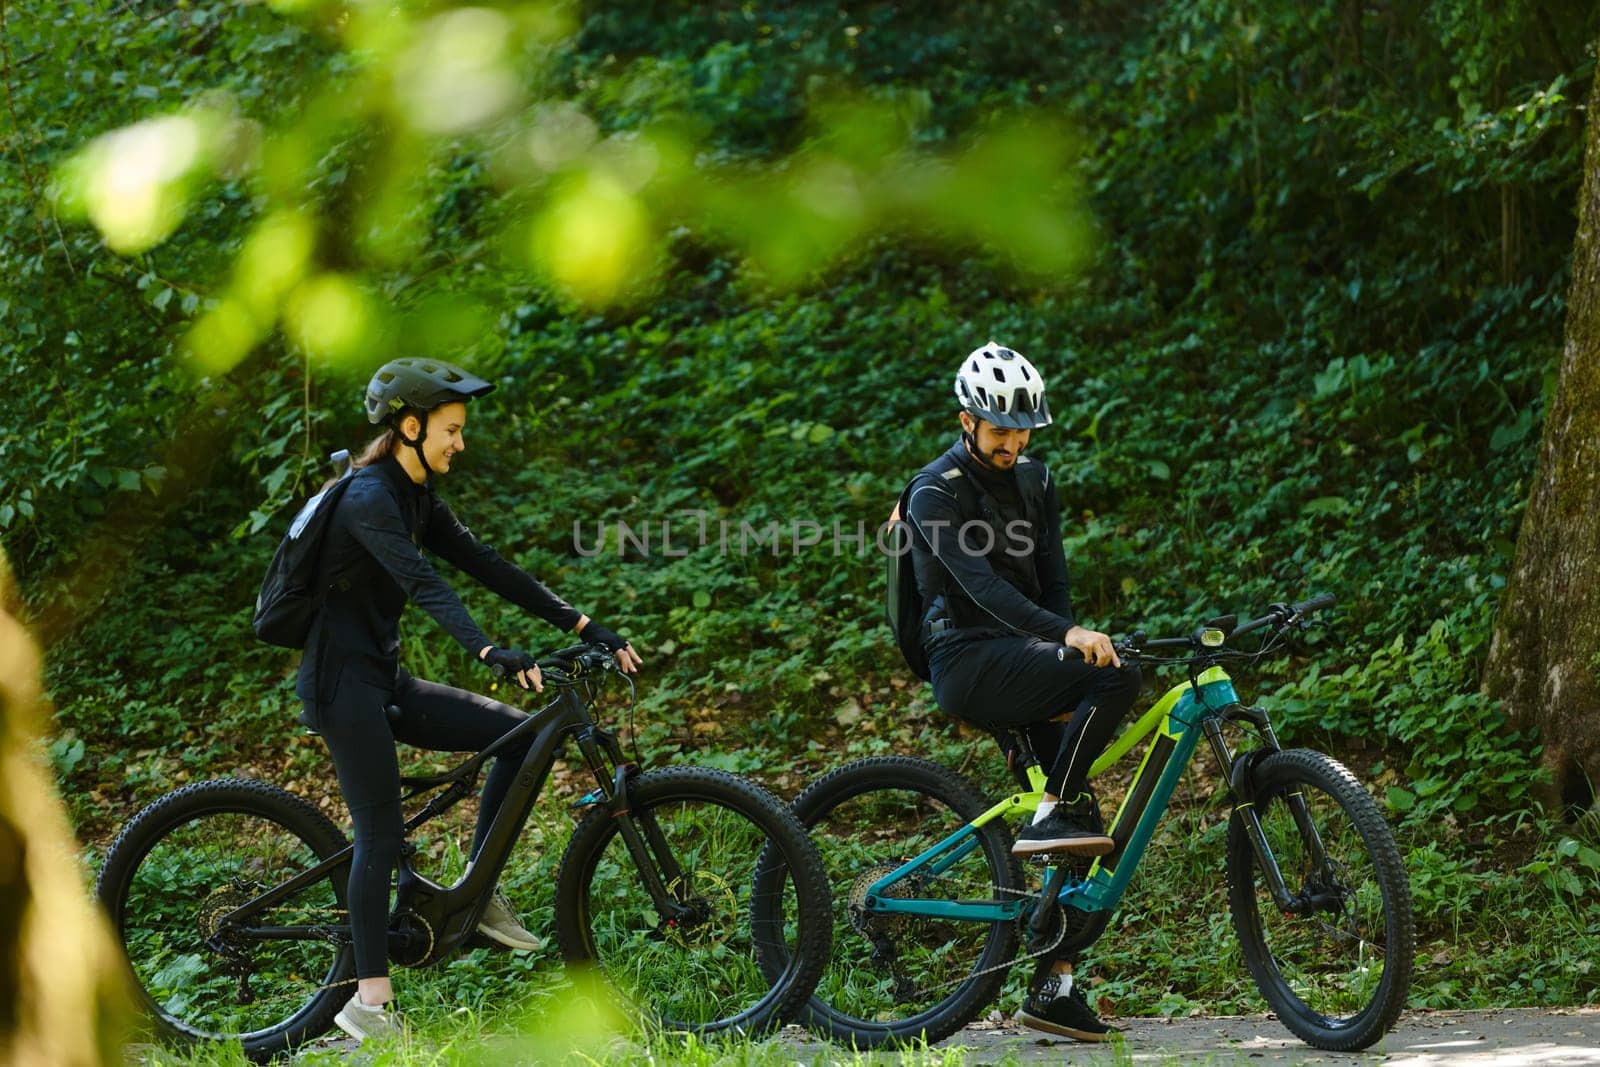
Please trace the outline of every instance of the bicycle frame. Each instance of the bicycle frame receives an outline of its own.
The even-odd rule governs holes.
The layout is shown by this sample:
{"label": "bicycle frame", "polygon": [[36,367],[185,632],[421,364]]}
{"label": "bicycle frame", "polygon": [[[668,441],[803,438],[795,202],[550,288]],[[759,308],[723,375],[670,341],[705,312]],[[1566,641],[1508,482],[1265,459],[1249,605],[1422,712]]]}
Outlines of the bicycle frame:
{"label": "bicycle frame", "polygon": [[[401,779],[411,790],[404,799],[442,789],[404,823],[406,836],[474,792],[481,765],[498,752],[530,740],[529,748],[469,871],[449,887],[416,873],[409,861],[411,848],[404,849],[399,864],[397,899],[390,930],[390,957],[403,966],[424,967],[446,958],[471,935],[532,808],[537,801],[558,751],[571,734],[597,782],[597,788],[578,801],[578,806],[608,805],[618,809],[620,832],[661,915],[669,919],[682,910],[665,886],[682,876],[653,822],[641,829],[628,814],[627,785],[640,768],[624,761],[616,736],[594,724],[575,686],[567,686],[548,704],[485,749],[440,776]],[[221,919],[236,936],[253,940],[329,940],[348,943],[352,937],[349,923],[294,926],[247,926],[251,917],[331,875],[343,887],[339,868],[350,863],[354,846],[348,846],[310,868],[244,902]]]}
{"label": "bicycle frame", "polygon": [[[1263,710],[1241,705],[1229,676],[1221,667],[1210,666],[1189,681],[1173,687],[1132,725],[1091,766],[1090,777],[1103,773],[1148,736],[1154,734],[1110,829],[1114,850],[1094,860],[1084,875],[1063,867],[1047,873],[1042,898],[1053,892],[1061,905],[1105,918],[1116,908],[1202,736],[1210,743],[1230,783],[1274,897],[1282,907],[1293,903],[1250,804],[1246,771],[1255,759],[1235,759],[1222,734],[1223,723],[1240,720],[1256,728],[1267,752],[1280,747]],[[939,875],[979,847],[978,829],[997,818],[1035,813],[1042,798],[1045,772],[1035,764],[1027,769],[1034,791],[1012,794],[940,842],[870,885],[864,901],[868,911],[990,923],[1017,919],[1038,897],[992,902],[962,901],[886,895],[889,887],[913,874]],[[1320,844],[1300,802],[1293,803],[1298,822],[1320,854]]]}

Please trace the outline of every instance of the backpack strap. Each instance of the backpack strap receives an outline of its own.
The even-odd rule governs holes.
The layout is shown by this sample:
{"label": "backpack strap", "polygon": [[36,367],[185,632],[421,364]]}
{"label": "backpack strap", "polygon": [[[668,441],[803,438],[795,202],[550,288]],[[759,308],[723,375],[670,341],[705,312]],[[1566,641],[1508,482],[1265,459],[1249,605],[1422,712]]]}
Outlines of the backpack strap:
{"label": "backpack strap", "polygon": [[1048,470],[1044,464],[1023,455],[1018,457],[1018,482],[1027,520],[1036,533],[1042,533],[1045,510],[1045,496],[1049,480]]}
{"label": "backpack strap", "polygon": [[[988,508],[979,489],[960,467],[946,455],[942,456],[923,468],[919,475],[925,474],[937,477],[940,483],[955,494],[964,516],[987,517]],[[910,488],[914,488],[918,479],[914,478]]]}

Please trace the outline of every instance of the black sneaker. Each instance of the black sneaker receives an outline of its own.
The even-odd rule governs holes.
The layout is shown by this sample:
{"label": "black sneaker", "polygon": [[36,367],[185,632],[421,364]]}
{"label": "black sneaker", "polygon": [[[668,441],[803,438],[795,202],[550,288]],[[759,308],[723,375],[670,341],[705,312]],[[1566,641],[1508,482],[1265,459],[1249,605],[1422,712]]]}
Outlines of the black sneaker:
{"label": "black sneaker", "polygon": [[1092,797],[1075,804],[1059,803],[1043,821],[1029,825],[1022,830],[1012,848],[1012,854],[1025,856],[1047,853],[1065,853],[1083,856],[1097,856],[1112,852],[1114,840],[1103,831]]}
{"label": "black sneaker", "polygon": [[1067,995],[1056,995],[1059,984],[1058,976],[1051,975],[1038,984],[1025,1001],[1016,1018],[1019,1023],[1033,1029],[1086,1042],[1104,1042],[1121,1031],[1100,1020],[1090,1008],[1080,987],[1075,983]]}

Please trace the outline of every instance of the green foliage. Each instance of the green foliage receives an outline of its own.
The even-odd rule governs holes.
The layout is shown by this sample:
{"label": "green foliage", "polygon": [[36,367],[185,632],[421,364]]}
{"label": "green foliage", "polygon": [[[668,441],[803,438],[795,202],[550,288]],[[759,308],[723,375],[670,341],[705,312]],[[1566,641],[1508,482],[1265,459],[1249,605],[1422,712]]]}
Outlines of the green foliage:
{"label": "green foliage", "polygon": [[[443,353],[503,383],[474,413],[446,496],[478,534],[639,646],[647,662],[637,734],[646,753],[753,770],[780,790],[858,753],[905,750],[947,760],[1002,788],[988,744],[946,732],[926,690],[909,686],[881,624],[881,563],[870,541],[904,479],[955,433],[947,386],[954,358],[992,336],[1019,347],[1049,375],[1056,424],[1033,438],[1060,483],[1078,613],[1104,630],[1185,630],[1200,617],[1326,589],[1341,605],[1296,659],[1265,664],[1240,687],[1272,704],[1287,742],[1329,747],[1371,784],[1402,828],[1436,954],[1421,1000],[1441,1006],[1496,998],[1471,938],[1518,954],[1594,943],[1593,866],[1526,813],[1539,739],[1512,733],[1476,685],[1527,488],[1562,320],[1580,157],[1581,101],[1600,23],[1584,6],[1438,0],[1412,12],[1344,4],[1132,3],[956,5],[595,4],[536,56],[499,133],[397,133],[354,88],[375,76],[321,16],[201,0],[156,14],[85,0],[48,15],[8,13],[5,63],[15,129],[1,164],[0,533],[46,637],[61,733],[48,747],[80,827],[98,836],[172,783],[228,769],[332,791],[325,753],[293,726],[292,657],[251,641],[244,617],[289,506],[320,484],[328,452],[366,438],[356,396],[379,353]],[[59,217],[48,186],[80,148],[121,125],[179,114],[229,131],[172,191],[187,211],[168,237],[124,258],[92,227]],[[588,177],[617,161],[604,153],[646,141],[692,147],[694,162],[638,198],[644,234],[610,304],[565,282],[528,226],[551,203],[621,204]],[[1176,874],[1153,873],[1098,979],[1132,1011],[1252,1005],[1234,960],[1198,960],[1187,918],[1156,903],[1203,873],[1175,855]],[[959,174],[937,202],[1047,201],[1065,219],[1078,189],[1098,235],[1082,275],[1034,271],[996,247],[1027,235],[959,214],[937,225],[911,185],[944,166]],[[193,332],[233,300],[259,312],[231,370],[196,374]],[[416,614],[405,619],[408,667],[477,688],[479,671]],[[476,589],[466,601],[492,637],[542,648],[564,639]],[[440,972],[440,1005],[479,996],[513,975],[485,962],[490,980]],[[503,148],[537,136],[553,171],[507,180]],[[1529,1001],[1593,996],[1587,970],[1512,992]],[[1000,114],[1044,117],[1050,149],[1031,160]],[[354,309],[371,316],[345,351],[314,327]],[[868,208],[835,219],[838,165]],[[1476,856],[1488,841],[1510,858],[1491,871]],[[619,551],[619,522],[651,540]],[[1551,911],[1570,939],[1537,932]]]}

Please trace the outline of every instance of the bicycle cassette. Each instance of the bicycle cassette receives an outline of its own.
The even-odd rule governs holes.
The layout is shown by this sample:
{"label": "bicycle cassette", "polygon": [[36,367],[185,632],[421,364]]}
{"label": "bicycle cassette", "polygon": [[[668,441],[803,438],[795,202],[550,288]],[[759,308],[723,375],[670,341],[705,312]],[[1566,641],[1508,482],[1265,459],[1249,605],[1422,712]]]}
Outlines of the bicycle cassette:
{"label": "bicycle cassette", "polygon": [[[904,926],[909,916],[893,913],[869,911],[866,902],[869,890],[877,882],[900,867],[901,863],[895,862],[871,868],[861,873],[853,882],[847,900],[847,908],[852,926],[863,935],[887,933]],[[876,895],[880,898],[908,899],[914,895],[915,888],[910,879],[900,879]]]}

